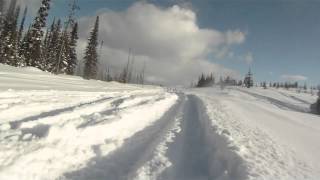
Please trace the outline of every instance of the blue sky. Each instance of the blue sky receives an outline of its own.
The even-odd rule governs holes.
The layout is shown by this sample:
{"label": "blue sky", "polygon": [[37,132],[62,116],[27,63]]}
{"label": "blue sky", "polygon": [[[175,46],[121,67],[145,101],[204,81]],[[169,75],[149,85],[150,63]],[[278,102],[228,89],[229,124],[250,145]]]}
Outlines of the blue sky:
{"label": "blue sky", "polygon": [[[219,59],[213,57],[209,60],[228,68],[233,69],[244,75],[247,71],[249,66],[251,66],[255,75],[255,80],[280,81],[282,75],[298,75],[307,77],[308,84],[320,84],[320,1],[312,0],[303,1],[293,0],[191,0],[187,1],[179,0],[151,0],[147,2],[163,7],[170,7],[175,4],[185,5],[192,9],[197,15],[197,23],[200,28],[209,29],[215,29],[220,31],[235,30],[239,30],[246,33],[246,37],[245,42],[240,45],[231,47],[231,50],[235,55],[231,57],[226,57]],[[102,9],[109,9],[115,11],[124,11],[136,1],[130,0],[78,0],[81,9],[78,13],[78,17],[87,16],[93,16],[98,11]],[[52,16],[65,16],[66,11],[65,0],[54,0],[54,6],[52,10]],[[253,57],[253,62],[249,65],[240,60],[246,53],[251,53]]]}

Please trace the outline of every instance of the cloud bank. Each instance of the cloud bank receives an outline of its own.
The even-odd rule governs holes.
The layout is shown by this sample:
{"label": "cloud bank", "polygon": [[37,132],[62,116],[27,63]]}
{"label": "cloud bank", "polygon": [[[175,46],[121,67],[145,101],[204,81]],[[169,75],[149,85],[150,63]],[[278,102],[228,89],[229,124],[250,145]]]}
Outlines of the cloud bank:
{"label": "cloud bank", "polygon": [[[238,75],[235,71],[225,68],[209,61],[208,56],[214,57],[220,54],[230,54],[229,50],[232,46],[242,44],[245,40],[245,34],[238,30],[230,30],[223,32],[213,29],[206,29],[200,28],[197,24],[197,18],[195,12],[190,9],[176,5],[168,8],[157,7],[155,5],[143,2],[139,2],[134,4],[126,10],[119,12],[108,10],[100,11],[100,26],[99,39],[104,41],[100,56],[102,68],[106,65],[110,66],[115,74],[120,73],[121,69],[127,61],[129,48],[133,50],[134,58],[135,71],[141,71],[142,67],[145,61],[147,67],[146,72],[147,79],[156,83],[169,84],[188,84],[198,76],[201,72],[213,72],[218,76],[227,74],[234,76]],[[83,57],[83,50],[86,44],[86,40],[96,17],[82,17],[80,20],[80,34],[79,57]]]}
{"label": "cloud bank", "polygon": [[306,81],[308,78],[304,76],[300,75],[282,75],[281,78],[287,81]]}

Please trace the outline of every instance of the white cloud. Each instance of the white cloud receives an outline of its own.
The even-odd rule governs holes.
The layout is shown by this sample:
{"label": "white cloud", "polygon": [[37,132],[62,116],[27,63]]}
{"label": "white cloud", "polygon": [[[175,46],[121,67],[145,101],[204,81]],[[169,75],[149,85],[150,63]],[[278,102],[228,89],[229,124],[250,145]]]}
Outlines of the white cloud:
{"label": "white cloud", "polygon": [[[243,43],[245,39],[245,34],[238,30],[232,31],[222,32],[212,29],[201,29],[197,24],[197,18],[195,12],[190,9],[178,6],[177,5],[169,8],[161,8],[152,4],[139,2],[134,4],[126,10],[121,12],[117,12],[109,10],[99,14],[100,18],[100,27],[99,38],[104,41],[104,46],[102,52],[101,58],[111,66],[115,73],[119,73],[121,68],[126,62],[129,48],[133,49],[135,56],[135,63],[137,71],[141,69],[144,62],[146,62],[148,79],[165,83],[188,83],[202,72],[214,72],[219,75],[224,74],[236,75],[236,72],[210,62],[207,58],[211,52],[215,56],[232,54],[227,50],[233,45],[237,45]],[[80,21],[80,45],[79,50],[84,48],[88,34],[93,24],[95,17],[82,17]],[[82,56],[83,50],[79,51]]]}
{"label": "white cloud", "polygon": [[226,40],[227,44],[240,44],[244,42],[245,40],[245,34],[239,30],[231,31],[230,30],[226,32]]}
{"label": "white cloud", "polygon": [[308,79],[306,76],[300,75],[282,75],[281,78],[287,81],[304,81]]}

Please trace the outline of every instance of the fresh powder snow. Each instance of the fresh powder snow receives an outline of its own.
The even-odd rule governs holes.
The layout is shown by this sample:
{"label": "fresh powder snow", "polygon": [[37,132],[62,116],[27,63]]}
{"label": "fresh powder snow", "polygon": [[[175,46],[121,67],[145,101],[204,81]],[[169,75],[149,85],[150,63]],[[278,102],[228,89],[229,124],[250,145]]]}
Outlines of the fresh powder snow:
{"label": "fresh powder snow", "polygon": [[223,91],[219,88],[184,89],[172,90],[155,86],[137,85],[126,85],[114,82],[105,82],[93,80],[85,80],[77,76],[54,75],[31,68],[16,68],[0,64],[0,179],[50,180],[55,179],[116,179],[153,180],[159,179],[178,180],[227,179],[231,180],[240,179],[318,179],[320,175],[320,116],[310,113],[310,105],[316,101],[317,97],[307,93],[300,93],[290,90],[269,88],[269,89],[258,88],[226,87]]}

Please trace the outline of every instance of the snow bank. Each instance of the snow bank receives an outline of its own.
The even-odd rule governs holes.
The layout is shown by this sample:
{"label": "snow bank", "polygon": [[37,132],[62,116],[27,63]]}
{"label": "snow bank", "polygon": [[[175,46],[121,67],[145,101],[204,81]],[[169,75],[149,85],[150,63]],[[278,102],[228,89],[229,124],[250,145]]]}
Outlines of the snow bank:
{"label": "snow bank", "polygon": [[142,88],[147,89],[162,89],[154,86],[150,86],[132,85],[126,84],[126,85],[115,82],[106,82],[94,80],[85,80],[82,78],[77,76],[61,75],[54,75],[50,73],[44,72],[32,67],[19,68],[6,65],[0,64],[0,91],[15,90],[52,90],[73,91],[100,92],[113,90],[116,91],[127,91],[138,90]]}
{"label": "snow bank", "polygon": [[30,68],[16,68],[0,64],[0,179],[20,179],[29,180],[63,179],[66,173],[81,169],[90,165],[92,159],[108,156],[121,147],[127,139],[155,123],[177,100],[177,95],[167,93],[161,88],[150,86],[124,85],[113,82],[109,83],[92,80],[84,80],[78,77],[61,75],[57,76]]}
{"label": "snow bank", "polygon": [[263,94],[265,96],[288,103],[299,104],[293,99],[289,100],[273,90],[267,90],[264,94],[262,90],[253,89],[249,90],[245,89],[240,91],[236,89],[228,89],[223,91],[213,88],[193,91],[205,102],[208,114],[212,122],[212,126],[216,127],[220,134],[225,134],[228,138],[234,149],[248,164],[249,175],[250,179],[315,179],[320,177],[320,154],[318,150],[320,149],[320,144],[316,142],[320,139],[320,117],[309,113],[296,112],[291,109],[284,109],[262,98],[242,92],[246,91]]}

